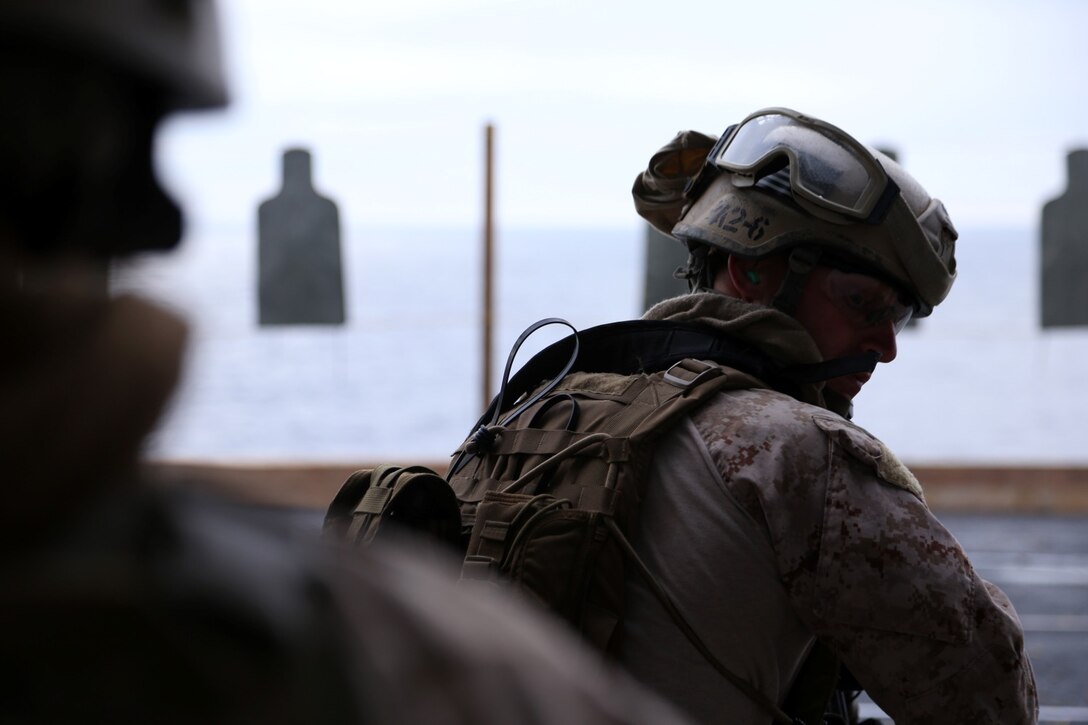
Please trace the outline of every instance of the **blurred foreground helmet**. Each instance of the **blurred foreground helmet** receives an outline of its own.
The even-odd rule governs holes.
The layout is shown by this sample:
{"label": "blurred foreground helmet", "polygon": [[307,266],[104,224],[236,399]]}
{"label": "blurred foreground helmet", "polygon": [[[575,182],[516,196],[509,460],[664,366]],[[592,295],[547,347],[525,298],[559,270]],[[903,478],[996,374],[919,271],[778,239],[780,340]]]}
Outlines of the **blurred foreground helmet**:
{"label": "blurred foreground helmet", "polygon": [[173,111],[217,107],[227,102],[213,0],[0,0],[0,93],[6,101],[0,108],[0,164],[6,171],[0,179],[0,242],[41,258],[72,254],[102,259],[174,247],[182,236],[182,211],[158,181],[154,161],[155,136],[162,118]]}
{"label": "blurred foreground helmet", "polygon": [[781,107],[756,112],[717,139],[686,131],[652,158],[648,169],[636,180],[634,192],[637,211],[659,229],[688,244],[695,258],[705,259],[707,250],[716,248],[740,256],[756,258],[794,250],[804,250],[808,259],[791,258],[791,269],[823,259],[883,278],[911,296],[918,317],[928,315],[948,294],[957,273],[954,252],[957,234],[944,208],[892,159],[864,146],[835,126]]}
{"label": "blurred foreground helmet", "polygon": [[3,0],[0,4],[0,27],[6,36],[24,39],[29,44],[55,46],[71,53],[96,59],[140,77],[163,92],[166,110],[207,108],[224,105],[227,97],[222,67],[217,23],[214,4],[211,0]]}

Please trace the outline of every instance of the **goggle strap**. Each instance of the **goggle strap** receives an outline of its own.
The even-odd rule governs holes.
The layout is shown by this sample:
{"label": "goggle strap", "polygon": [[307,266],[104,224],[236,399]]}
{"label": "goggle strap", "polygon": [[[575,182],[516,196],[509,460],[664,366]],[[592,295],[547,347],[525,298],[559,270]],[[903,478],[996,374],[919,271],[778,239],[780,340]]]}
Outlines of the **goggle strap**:
{"label": "goggle strap", "polygon": [[804,247],[798,247],[791,251],[788,258],[787,270],[783,280],[771,303],[773,307],[787,314],[792,316],[795,311],[807,277],[820,260],[821,252],[818,248]]}
{"label": "goggle strap", "polygon": [[817,363],[799,364],[785,367],[780,371],[783,378],[792,382],[800,384],[821,382],[846,375],[852,375],[862,373],[872,373],[879,361],[879,353],[872,351],[864,353],[828,360]]}
{"label": "goggle strap", "polygon": [[884,190],[870,214],[864,221],[866,224],[877,225],[883,222],[896,198],[900,195],[900,189],[893,179],[887,175],[887,182]]}
{"label": "goggle strap", "polygon": [[732,134],[733,130],[737,128],[737,123],[728,127],[717,140],[706,157],[704,164],[699,173],[689,179],[683,192],[683,196],[691,202],[696,201],[716,177],[723,171],[712,162],[723,146]]}

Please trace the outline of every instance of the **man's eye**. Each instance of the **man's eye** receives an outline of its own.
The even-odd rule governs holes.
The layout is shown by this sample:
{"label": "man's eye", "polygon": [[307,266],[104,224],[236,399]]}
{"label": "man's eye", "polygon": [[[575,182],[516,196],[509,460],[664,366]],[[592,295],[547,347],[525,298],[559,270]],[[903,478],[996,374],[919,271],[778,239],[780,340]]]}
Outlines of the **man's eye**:
{"label": "man's eye", "polygon": [[847,294],[846,298],[847,304],[852,308],[858,310],[864,309],[867,305],[868,301],[864,295],[860,293]]}
{"label": "man's eye", "polygon": [[894,319],[894,315],[891,308],[879,308],[871,311],[868,316],[870,324],[879,324],[891,319]]}

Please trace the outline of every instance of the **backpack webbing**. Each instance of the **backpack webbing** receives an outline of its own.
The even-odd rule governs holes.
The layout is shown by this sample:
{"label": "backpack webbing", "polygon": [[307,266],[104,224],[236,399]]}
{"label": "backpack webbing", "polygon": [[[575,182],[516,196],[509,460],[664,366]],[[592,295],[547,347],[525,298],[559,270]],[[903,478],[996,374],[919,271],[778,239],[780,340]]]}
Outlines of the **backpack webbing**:
{"label": "backpack webbing", "polygon": [[[731,382],[719,366],[685,360],[664,373],[631,376],[575,373],[507,426],[493,426],[489,450],[476,450],[474,459],[448,479],[459,502],[464,530],[471,530],[463,575],[470,578],[500,578],[536,597],[568,619],[600,649],[609,650],[615,626],[622,617],[623,554],[615,544],[603,545],[608,537],[600,519],[604,516],[614,518],[629,538],[633,534],[645,484],[645,474],[657,439],[678,419]],[[537,512],[542,506],[553,506],[546,513]],[[546,550],[534,541],[546,540]]]}
{"label": "backpack webbing", "polygon": [[671,618],[701,654],[726,679],[783,723],[795,722],[764,695],[728,669],[709,650],[629,543],[637,528],[640,503],[644,495],[648,469],[658,440],[681,418],[722,390],[762,386],[753,377],[703,361],[684,359],[665,371],[649,374],[573,373],[507,424],[489,427],[483,448],[479,434],[468,439],[458,454],[471,449],[475,457],[448,478],[460,504],[464,529],[470,532],[461,579],[490,581],[509,586],[565,618],[599,650],[613,651],[622,632],[624,582],[629,565],[644,577]]}
{"label": "backpack webbing", "polygon": [[[635,321],[592,328],[555,343],[530,360],[513,378],[507,379],[516,350],[533,329],[562,320],[544,320],[525,331],[511,353],[501,391],[469,437],[455,453],[445,481],[429,468],[385,466],[357,472],[346,482],[327,512],[324,531],[335,538],[363,544],[381,536],[386,520],[439,537],[463,555],[462,580],[484,580],[513,589],[563,617],[599,650],[613,651],[622,633],[624,581],[629,564],[643,577],[670,617],[712,667],[780,723],[797,723],[764,694],[726,668],[709,650],[629,543],[635,536],[649,466],[658,440],[684,416],[720,391],[766,387],[762,380],[781,381],[769,361],[719,335],[682,323]],[[559,367],[563,372],[547,382]]]}

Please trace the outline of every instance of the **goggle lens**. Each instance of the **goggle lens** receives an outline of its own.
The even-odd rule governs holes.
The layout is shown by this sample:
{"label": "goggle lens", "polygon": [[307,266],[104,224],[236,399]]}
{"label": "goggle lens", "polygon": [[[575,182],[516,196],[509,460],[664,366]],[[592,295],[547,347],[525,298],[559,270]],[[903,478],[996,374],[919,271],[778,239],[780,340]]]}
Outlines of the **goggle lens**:
{"label": "goggle lens", "polygon": [[831,131],[781,113],[765,113],[747,119],[726,139],[710,161],[719,168],[740,173],[756,173],[780,155],[788,156],[790,164],[790,180],[793,191],[816,204],[860,218],[868,217],[887,184],[886,174],[869,152],[843,133],[839,138]]}
{"label": "goggle lens", "polygon": [[829,268],[821,283],[821,288],[824,293],[844,314],[849,321],[858,328],[866,328],[891,322],[896,335],[905,327],[913,315],[914,309],[913,305],[905,304],[897,291],[883,282],[867,275],[842,271]]}

